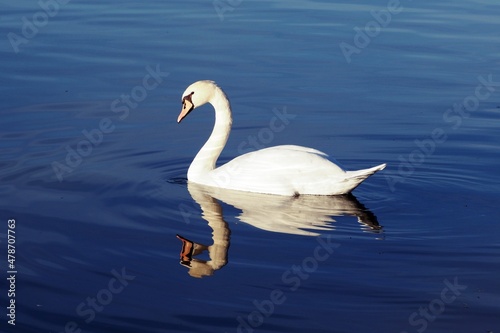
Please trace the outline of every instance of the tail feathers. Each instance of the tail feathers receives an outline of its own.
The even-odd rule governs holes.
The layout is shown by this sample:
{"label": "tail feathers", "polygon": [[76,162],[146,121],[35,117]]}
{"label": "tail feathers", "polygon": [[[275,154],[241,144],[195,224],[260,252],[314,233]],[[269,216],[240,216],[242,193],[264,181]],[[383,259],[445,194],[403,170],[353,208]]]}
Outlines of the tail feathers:
{"label": "tail feathers", "polygon": [[352,179],[358,179],[363,180],[370,176],[378,171],[383,170],[386,166],[385,162],[384,164],[379,165],[371,168],[353,171],[346,171],[347,177],[345,178]]}
{"label": "tail feathers", "polygon": [[346,171],[345,185],[346,189],[345,189],[344,193],[348,193],[353,190],[367,178],[372,175],[378,171],[382,170],[386,167],[386,163],[370,168],[361,170],[351,171]]}

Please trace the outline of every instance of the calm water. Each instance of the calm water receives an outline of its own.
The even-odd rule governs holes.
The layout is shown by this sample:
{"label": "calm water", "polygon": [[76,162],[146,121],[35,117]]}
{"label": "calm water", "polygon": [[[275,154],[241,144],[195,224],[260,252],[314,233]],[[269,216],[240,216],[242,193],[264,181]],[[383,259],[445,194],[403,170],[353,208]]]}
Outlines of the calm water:
{"label": "calm water", "polygon": [[[498,223],[500,196],[498,122],[500,110],[500,4],[495,0],[416,2],[359,1],[354,4],[314,0],[270,1],[79,1],[46,5],[47,15],[35,0],[3,5],[0,21],[1,42],[0,203],[2,332],[399,332],[497,332],[500,328],[500,229]],[[284,198],[233,193],[212,193],[185,182],[187,168],[213,127],[213,112],[208,106],[196,111],[180,125],[176,124],[182,91],[199,78],[216,80],[231,98],[234,114],[233,133],[221,157],[222,163],[240,154],[242,143],[254,148],[282,144],[311,146],[331,154],[350,170],[387,162],[389,166],[356,189],[352,196],[336,198]],[[7,238],[9,219],[15,219],[15,296],[9,296]],[[7,305],[15,299],[15,327],[9,324]],[[279,130],[271,130],[270,122],[280,124]]]}

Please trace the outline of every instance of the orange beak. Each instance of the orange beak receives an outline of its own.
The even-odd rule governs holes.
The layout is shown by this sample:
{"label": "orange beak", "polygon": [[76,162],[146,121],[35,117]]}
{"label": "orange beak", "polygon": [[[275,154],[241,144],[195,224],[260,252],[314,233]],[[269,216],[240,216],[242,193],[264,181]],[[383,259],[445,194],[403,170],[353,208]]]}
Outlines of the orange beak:
{"label": "orange beak", "polygon": [[184,98],[183,100],[183,104],[182,109],[178,117],[177,122],[180,123],[194,108],[194,106],[190,98]]}

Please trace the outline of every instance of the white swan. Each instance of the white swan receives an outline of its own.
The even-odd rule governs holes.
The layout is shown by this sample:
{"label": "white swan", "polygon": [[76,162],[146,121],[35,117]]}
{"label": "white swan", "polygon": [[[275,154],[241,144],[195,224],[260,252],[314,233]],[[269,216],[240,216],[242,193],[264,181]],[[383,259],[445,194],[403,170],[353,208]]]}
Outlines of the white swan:
{"label": "white swan", "polygon": [[228,139],[232,123],[232,116],[230,104],[224,92],[215,82],[204,80],[191,84],[182,95],[182,109],[177,120],[178,124],[194,109],[207,103],[211,104],[215,110],[215,124],[210,137],[198,153],[189,167],[187,175],[188,181],[214,187],[253,192],[288,196],[305,195],[337,195],[349,193],[368,177],[376,172],[385,168],[386,164],[366,169],[355,171],[345,171],[339,166],[328,160],[326,154],[315,149],[292,145],[284,145],[267,148],[241,155],[221,166],[216,169],[216,162]]}

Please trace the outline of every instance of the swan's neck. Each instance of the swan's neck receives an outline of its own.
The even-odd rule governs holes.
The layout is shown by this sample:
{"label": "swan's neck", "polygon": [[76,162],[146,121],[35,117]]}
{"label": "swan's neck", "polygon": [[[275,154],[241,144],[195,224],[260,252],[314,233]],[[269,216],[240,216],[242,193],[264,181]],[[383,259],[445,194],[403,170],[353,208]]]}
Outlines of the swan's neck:
{"label": "swan's neck", "polygon": [[215,169],[216,162],[222,151],[228,139],[231,130],[232,120],[231,110],[229,101],[223,91],[217,87],[212,98],[211,98],[209,102],[215,108],[215,124],[212,132],[208,140],[200,150],[189,167],[188,174],[188,179],[195,182],[203,183],[203,178],[206,177],[209,172]]}

